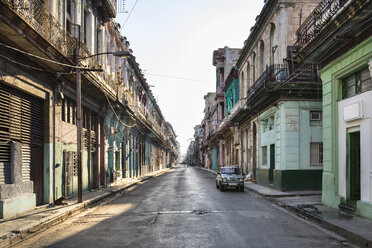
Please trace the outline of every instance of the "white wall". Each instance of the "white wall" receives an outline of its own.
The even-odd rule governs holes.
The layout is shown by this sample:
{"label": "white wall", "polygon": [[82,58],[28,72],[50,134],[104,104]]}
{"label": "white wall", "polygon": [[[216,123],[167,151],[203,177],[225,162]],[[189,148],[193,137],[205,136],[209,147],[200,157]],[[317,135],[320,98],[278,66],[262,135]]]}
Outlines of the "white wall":
{"label": "white wall", "polygon": [[[347,149],[347,132],[360,131],[361,163],[361,201],[372,201],[372,159],[371,155],[372,153],[371,147],[372,141],[371,131],[372,127],[371,125],[372,111],[372,91],[369,91],[362,94],[343,100],[338,103],[338,119],[339,123],[338,127],[339,143],[338,154],[339,158],[339,195],[340,195],[346,198],[347,192],[347,163],[346,159]],[[349,114],[356,116],[358,115],[358,110],[354,111],[351,113],[344,112],[345,107],[358,106],[359,103],[360,108],[359,119],[357,116],[353,121],[347,118]]]}

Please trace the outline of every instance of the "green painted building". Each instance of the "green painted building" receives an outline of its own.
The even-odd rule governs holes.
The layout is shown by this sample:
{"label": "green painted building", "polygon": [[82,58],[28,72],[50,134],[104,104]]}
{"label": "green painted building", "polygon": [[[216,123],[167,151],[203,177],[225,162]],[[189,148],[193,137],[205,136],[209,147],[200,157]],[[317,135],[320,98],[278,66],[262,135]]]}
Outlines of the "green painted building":
{"label": "green painted building", "polygon": [[307,62],[316,62],[322,64],[321,75],[323,87],[323,109],[324,123],[323,135],[324,165],[322,191],[322,202],[327,205],[344,211],[358,214],[365,217],[372,218],[372,161],[371,157],[372,131],[371,119],[372,115],[372,82],[371,78],[372,68],[372,38],[370,30],[372,30],[372,3],[368,1],[344,1],[338,5],[318,6],[317,13],[334,13],[327,19],[321,20],[318,27],[320,27],[316,35],[311,31],[314,27],[312,23],[315,13],[310,16],[299,29],[298,33],[300,38],[297,44],[298,50],[298,59]]}
{"label": "green painted building", "polygon": [[231,70],[229,75],[226,80],[224,90],[225,103],[226,111],[226,115],[230,115],[230,111],[239,100],[239,83],[238,68],[234,66]]}
{"label": "green painted building", "polygon": [[259,155],[257,175],[257,179],[259,184],[268,186],[271,185],[275,188],[285,191],[292,190],[321,190],[322,160],[322,122],[321,101],[279,101],[276,106],[270,108],[259,115],[260,134],[259,135]]}

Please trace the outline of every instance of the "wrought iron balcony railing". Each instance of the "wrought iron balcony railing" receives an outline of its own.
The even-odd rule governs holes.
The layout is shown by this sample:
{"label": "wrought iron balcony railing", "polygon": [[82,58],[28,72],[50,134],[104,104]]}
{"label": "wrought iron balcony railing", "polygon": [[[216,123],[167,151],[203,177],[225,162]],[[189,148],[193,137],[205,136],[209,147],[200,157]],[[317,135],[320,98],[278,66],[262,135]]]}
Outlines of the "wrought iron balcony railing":
{"label": "wrought iron balcony railing", "polygon": [[116,17],[117,7],[117,0],[94,0],[95,3],[98,8],[101,12],[102,15],[101,15],[103,22],[106,22],[110,20],[111,19]]}
{"label": "wrought iron balcony railing", "polygon": [[295,45],[300,51],[310,43],[315,37],[319,35],[319,34],[326,25],[328,23],[352,0],[322,0],[319,4],[310,14],[304,22],[299,28],[297,32],[297,41]]}
{"label": "wrought iron balcony railing", "polygon": [[247,92],[247,101],[248,101],[270,86],[275,86],[279,88],[286,85],[288,82],[297,84],[302,83],[317,82],[321,82],[318,72],[319,70],[319,66],[310,64],[301,64],[297,66],[299,68],[291,69],[288,65],[280,64],[276,64],[268,67],[267,68],[253,85]]}
{"label": "wrought iron balcony railing", "polygon": [[[99,87],[104,86],[106,90],[106,93],[108,93],[112,95],[112,96],[116,96],[117,92],[117,89],[120,85],[116,79],[115,81],[114,75],[111,75],[104,70],[102,71],[95,71],[89,72],[94,75],[100,84]],[[97,69],[101,68],[101,64],[97,61],[97,57],[93,56],[92,55],[87,47],[82,43],[80,43],[80,57],[83,58],[87,58],[81,61],[81,65],[91,68],[95,68]]]}
{"label": "wrought iron balcony railing", "polygon": [[4,3],[9,6],[9,8],[36,31],[56,49],[62,54],[66,57],[70,57],[71,58],[74,54],[76,43],[75,39],[66,31],[60,23],[47,9],[44,5],[42,1],[38,0],[27,1],[21,0],[0,0]]}

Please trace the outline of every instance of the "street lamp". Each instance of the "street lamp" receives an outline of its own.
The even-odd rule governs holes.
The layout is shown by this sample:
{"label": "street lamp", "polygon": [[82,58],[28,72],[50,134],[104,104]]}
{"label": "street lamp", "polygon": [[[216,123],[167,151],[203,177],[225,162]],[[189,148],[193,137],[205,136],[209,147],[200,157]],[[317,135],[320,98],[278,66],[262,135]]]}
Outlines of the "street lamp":
{"label": "street lamp", "polygon": [[[82,152],[81,147],[82,147],[81,140],[82,133],[81,120],[81,70],[88,71],[102,71],[102,69],[82,69],[78,67],[76,69],[76,76],[77,84],[76,82],[77,92],[77,97],[76,101],[77,105],[77,156],[78,178],[78,204],[83,202],[82,178],[82,165],[81,156]],[[76,64],[79,65],[81,61],[86,59],[92,57],[98,56],[106,54],[111,54],[118,57],[130,57],[133,55],[128,51],[121,51],[109,52],[99,53],[85,57],[79,58],[80,50],[79,46],[77,46],[76,51]]]}

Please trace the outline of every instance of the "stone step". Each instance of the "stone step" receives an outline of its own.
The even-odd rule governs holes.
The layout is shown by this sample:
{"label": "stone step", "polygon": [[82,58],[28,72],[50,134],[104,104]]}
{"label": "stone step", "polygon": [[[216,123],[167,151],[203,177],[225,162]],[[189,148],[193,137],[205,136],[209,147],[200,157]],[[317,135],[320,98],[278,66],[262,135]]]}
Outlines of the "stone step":
{"label": "stone step", "polygon": [[356,208],[357,207],[346,204],[339,204],[338,207],[340,211],[348,214],[354,214],[356,210]]}

